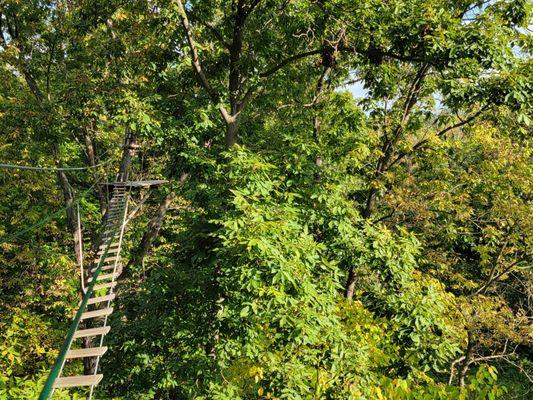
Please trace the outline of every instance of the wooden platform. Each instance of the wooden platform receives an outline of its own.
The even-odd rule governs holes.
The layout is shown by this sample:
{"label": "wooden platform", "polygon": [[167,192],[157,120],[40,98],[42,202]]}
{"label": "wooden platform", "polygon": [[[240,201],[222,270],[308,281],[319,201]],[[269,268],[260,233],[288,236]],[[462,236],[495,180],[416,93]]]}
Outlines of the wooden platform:
{"label": "wooden platform", "polygon": [[148,188],[157,187],[163,185],[169,181],[163,180],[147,180],[145,181],[137,181],[115,182],[105,182],[101,184],[105,186],[116,187],[121,187],[133,189],[134,188],[138,189],[139,188]]}

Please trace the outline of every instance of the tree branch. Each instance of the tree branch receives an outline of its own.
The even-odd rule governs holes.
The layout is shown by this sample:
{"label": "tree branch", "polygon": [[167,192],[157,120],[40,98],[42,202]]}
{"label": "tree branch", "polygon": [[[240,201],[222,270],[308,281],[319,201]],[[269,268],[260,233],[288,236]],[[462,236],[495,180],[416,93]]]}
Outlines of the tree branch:
{"label": "tree branch", "polygon": [[502,271],[495,276],[488,279],[486,283],[482,286],[475,292],[471,295],[473,296],[481,293],[484,294],[490,285],[497,281],[499,278],[508,272],[517,265],[520,261],[521,260],[516,260],[516,261],[512,263]]}
{"label": "tree branch", "polygon": [[253,11],[256,6],[262,1],[260,0],[252,0],[245,8],[244,6],[244,10],[246,17],[250,15]]}
{"label": "tree branch", "polygon": [[146,195],[142,197],[139,203],[135,207],[127,216],[124,225],[127,225],[134,218],[135,218],[138,213],[144,204],[150,197],[153,191],[149,191]]}
{"label": "tree branch", "polygon": [[321,54],[323,50],[321,49],[313,50],[297,54],[289,57],[285,59],[275,66],[271,68],[266,71],[259,74],[260,78],[265,78],[275,73],[281,69],[285,66],[297,60],[308,57],[314,55]]}
{"label": "tree branch", "polygon": [[181,0],[177,0],[178,10],[182,25],[185,31],[187,40],[190,48],[191,62],[202,84],[210,97],[212,102],[216,105],[224,120],[228,124],[233,120],[223,105],[219,103],[219,97],[218,95],[211,86],[203,70],[201,65],[191,29],[188,18]]}
{"label": "tree branch", "polygon": [[[337,51],[355,53],[365,55],[371,59],[380,58],[391,58],[400,61],[425,63],[431,65],[435,65],[435,60],[427,58],[427,59],[416,57],[399,55],[392,52],[373,48],[365,49],[359,49],[352,46],[343,46],[341,45],[337,47]],[[325,51],[325,48],[321,48],[297,54],[289,57],[280,62],[279,64],[259,74],[259,76],[263,78],[271,75],[290,63],[299,59],[314,55],[321,54]]]}
{"label": "tree branch", "polygon": [[[457,123],[447,127],[437,133],[436,136],[441,137],[448,132],[452,130],[460,127],[465,125],[469,123],[475,119],[484,112],[489,109],[489,106],[485,106],[467,118]],[[404,151],[400,152],[396,158],[389,164],[389,168],[396,164],[408,155],[412,154],[427,143],[430,139],[423,139],[414,145],[410,151]]]}
{"label": "tree branch", "polygon": [[453,379],[455,375],[455,365],[460,362],[462,362],[465,358],[465,356],[462,356],[458,358],[451,362],[450,369],[450,374],[448,382],[448,385],[451,385],[453,381]]}
{"label": "tree branch", "polygon": [[224,38],[220,31],[218,30],[213,26],[208,23],[206,23],[202,22],[202,25],[206,27],[217,39],[228,51],[230,47],[230,45]]}

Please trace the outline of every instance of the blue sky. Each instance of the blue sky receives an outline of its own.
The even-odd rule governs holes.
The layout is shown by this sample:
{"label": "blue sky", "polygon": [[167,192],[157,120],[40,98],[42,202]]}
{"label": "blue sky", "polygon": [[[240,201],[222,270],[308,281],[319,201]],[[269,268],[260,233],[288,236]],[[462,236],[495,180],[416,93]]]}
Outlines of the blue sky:
{"label": "blue sky", "polygon": [[346,90],[347,89],[351,92],[354,97],[355,98],[359,98],[366,97],[367,93],[367,90],[365,90],[362,83],[358,82],[353,84],[346,86]]}

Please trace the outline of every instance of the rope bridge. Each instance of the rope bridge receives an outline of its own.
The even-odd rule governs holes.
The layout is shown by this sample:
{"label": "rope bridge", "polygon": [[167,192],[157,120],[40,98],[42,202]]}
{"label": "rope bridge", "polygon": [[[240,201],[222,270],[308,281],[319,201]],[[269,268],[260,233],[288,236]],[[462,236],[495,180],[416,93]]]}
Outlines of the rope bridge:
{"label": "rope bridge", "polygon": [[[111,330],[108,324],[108,317],[113,312],[112,303],[115,298],[114,289],[117,283],[116,279],[121,273],[120,255],[125,224],[128,202],[128,196],[125,186],[115,186],[110,203],[101,245],[98,251],[96,265],[92,268],[88,286],[62,346],[58,357],[50,373],[38,400],[45,400],[50,398],[56,388],[90,386],[89,400],[91,398],[95,387],[102,379],[103,375],[97,373],[100,359],[107,351],[107,347],[103,345],[104,337]],[[63,376],[63,370],[66,360],[89,358],[95,359],[93,373],[88,375],[68,376]],[[99,338],[97,347],[81,348],[74,348],[79,340],[89,337]],[[88,329],[79,329],[80,321],[93,321],[95,326]]]}
{"label": "rope bridge", "polygon": [[[124,231],[129,220],[127,216],[129,196],[131,189],[156,187],[166,182],[161,180],[141,181],[128,181],[128,172],[135,150],[138,146],[132,133],[127,132],[123,145],[124,152],[119,172],[115,182],[102,183],[112,189],[112,194],[104,221],[96,256],[90,270],[85,273],[82,260],[80,261],[83,296],[78,309],[70,326],[57,358],[50,372],[38,400],[49,400],[56,389],[65,388],[84,387],[89,388],[88,400],[92,399],[95,387],[103,378],[102,374],[98,373],[100,360],[107,350],[103,340],[110,331],[108,319],[113,312],[113,302],[116,296],[115,290],[118,278],[122,272],[121,253]],[[84,360],[85,372],[81,375],[69,375],[65,369],[66,363],[75,360]],[[12,169],[24,169],[44,171],[57,171],[57,168],[27,167],[0,163],[0,167],[5,165]],[[72,204],[78,206],[79,201],[92,190],[93,186]],[[81,170],[86,168],[65,168],[61,170]],[[35,228],[31,227],[22,233]],[[21,236],[19,232],[15,237]]]}
{"label": "rope bridge", "polygon": [[[111,331],[107,320],[113,312],[112,304],[116,296],[115,290],[118,278],[122,272],[121,253],[123,237],[126,225],[129,221],[127,214],[130,190],[157,187],[167,182],[162,180],[129,181],[128,176],[132,158],[138,145],[134,135],[127,129],[123,145],[123,154],[120,167],[115,182],[95,183],[65,208],[49,215],[31,226],[0,239],[0,244],[14,240],[35,229],[75,206],[77,210],[77,229],[81,232],[79,209],[79,201],[88,196],[97,184],[109,187],[108,193],[112,191],[111,200],[108,196],[108,206],[103,225],[103,231],[100,235],[96,257],[90,269],[85,273],[82,256],[80,258],[82,299],[68,331],[57,358],[50,372],[38,400],[49,400],[56,389],[65,388],[84,387],[89,388],[88,400],[92,399],[95,387],[104,377],[98,373],[101,358],[108,350],[104,343],[104,338]],[[0,163],[0,168],[39,171],[43,172],[80,171],[103,166],[112,160],[94,166],[58,168],[34,166],[26,166]],[[84,375],[66,375],[64,368],[67,362],[73,360],[84,360],[85,368]],[[81,239],[79,253],[83,253]]]}

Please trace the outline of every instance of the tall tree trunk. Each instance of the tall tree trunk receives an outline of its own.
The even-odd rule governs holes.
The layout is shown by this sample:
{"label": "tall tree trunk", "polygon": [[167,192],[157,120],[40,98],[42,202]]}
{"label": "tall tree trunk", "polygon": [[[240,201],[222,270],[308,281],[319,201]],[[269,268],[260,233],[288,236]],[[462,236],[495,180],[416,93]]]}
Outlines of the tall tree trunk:
{"label": "tall tree trunk", "polygon": [[[79,266],[81,264],[83,255],[81,246],[82,242],[82,233],[80,227],[81,225],[78,220],[78,214],[73,206],[74,198],[72,189],[64,172],[59,170],[57,174],[60,186],[62,190],[67,208],[67,218],[70,231],[73,235],[76,260]],[[84,374],[90,374],[95,365],[90,358],[85,358],[83,362],[84,366]],[[91,338],[83,338],[82,348],[87,348],[92,347]],[[83,321],[81,326],[86,329],[91,328],[91,321]],[[79,278],[85,281],[87,277],[86,276],[82,276]]]}
{"label": "tall tree trunk", "polygon": [[100,184],[100,177],[98,173],[94,168],[96,165],[96,158],[93,139],[90,134],[89,126],[86,126],[84,130],[84,139],[87,158],[89,164],[93,169],[93,175],[94,179],[97,184],[97,193],[100,207],[100,211],[102,215],[105,213],[106,207],[106,199],[103,188]]}
{"label": "tall tree trunk", "polygon": [[226,148],[230,148],[236,144],[237,140],[237,134],[238,132],[240,119],[239,116],[233,116],[231,121],[227,124],[226,133]]}
{"label": "tall tree trunk", "polygon": [[170,192],[161,202],[157,210],[152,217],[148,225],[148,228],[143,236],[137,251],[128,264],[128,268],[132,265],[144,265],[144,260],[151,248],[155,239],[156,239],[163,224],[167,212],[172,202],[176,196],[174,192]]}
{"label": "tall tree trunk", "polygon": [[135,153],[135,149],[138,147],[135,135],[129,128],[126,128],[126,135],[121,163],[119,169],[117,180],[121,182],[128,180],[128,173],[131,163],[133,157]]}
{"label": "tall tree trunk", "polygon": [[350,267],[348,274],[345,290],[345,295],[346,299],[351,300],[353,299],[355,288],[355,272],[353,267]]}
{"label": "tall tree trunk", "polygon": [[468,342],[464,360],[463,361],[459,374],[459,385],[464,388],[465,385],[466,375],[467,375],[472,358],[473,354],[473,344],[472,331],[468,329],[467,334]]}
{"label": "tall tree trunk", "polygon": [[375,198],[377,191],[375,187],[371,187],[368,191],[365,207],[362,212],[362,214],[363,218],[368,219],[369,219],[372,214],[373,210],[374,210]]}
{"label": "tall tree trunk", "polygon": [[[126,129],[124,144],[122,157],[118,173],[117,174],[117,181],[121,182],[125,182],[128,178],[129,172],[128,172],[131,165],[132,159],[138,146],[135,135],[127,127]],[[91,249],[91,253],[95,253],[101,243],[101,232],[92,242]],[[108,209],[102,217],[102,222],[106,220]]]}
{"label": "tall tree trunk", "polygon": [[246,19],[246,15],[244,10],[242,1],[232,2],[232,9],[234,20],[232,39],[229,49],[230,57],[228,86],[231,118],[227,120],[226,141],[226,146],[230,149],[237,141],[237,133],[239,128],[241,107],[241,80],[240,59],[242,51],[243,41],[244,24]]}
{"label": "tall tree trunk", "polygon": [[78,265],[80,265],[82,261],[82,254],[81,250],[82,238],[81,225],[76,211],[76,207],[74,207],[74,194],[64,171],[58,171],[57,174],[59,183],[62,190],[67,211],[67,221],[69,229],[73,237],[74,242],[75,254]]}
{"label": "tall tree trunk", "polygon": [[[167,212],[176,196],[174,192],[171,192],[163,198],[157,210],[152,217],[148,225],[148,228],[144,235],[138,248],[134,255],[128,264],[128,267],[132,265],[144,265],[144,259],[149,252],[152,246],[154,241],[157,237],[162,226]],[[182,173],[179,180],[179,185],[180,187],[184,185],[189,176],[189,173]],[[130,268],[126,268],[126,274],[129,269]]]}

